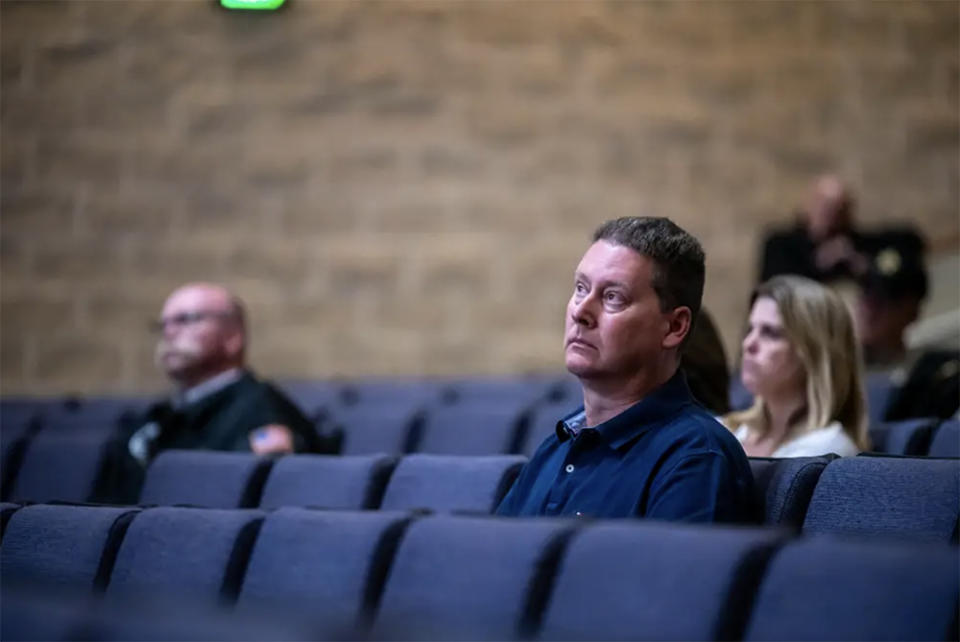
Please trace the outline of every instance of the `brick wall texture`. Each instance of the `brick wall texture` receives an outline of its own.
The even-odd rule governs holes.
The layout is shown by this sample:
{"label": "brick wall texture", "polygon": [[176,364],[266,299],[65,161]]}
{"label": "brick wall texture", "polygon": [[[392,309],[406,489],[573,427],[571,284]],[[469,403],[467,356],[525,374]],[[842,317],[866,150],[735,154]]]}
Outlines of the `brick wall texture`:
{"label": "brick wall texture", "polygon": [[228,12],[211,0],[3,1],[0,7],[2,78],[2,229],[0,233],[0,372],[4,394],[154,391],[164,383],[154,370],[148,323],[171,288],[188,279],[225,282],[248,301],[252,319],[252,363],[270,377],[506,374],[562,370],[561,328],[573,272],[594,227],[606,218],[643,213],[669,216],[701,238],[709,257],[705,303],[719,319],[727,346],[734,347],[756,270],[756,244],[765,224],[788,221],[816,173],[835,168],[860,192],[860,219],[869,224],[910,219],[932,240],[958,238],[960,3],[913,0],[881,2],[422,1],[296,0],[272,15]]}

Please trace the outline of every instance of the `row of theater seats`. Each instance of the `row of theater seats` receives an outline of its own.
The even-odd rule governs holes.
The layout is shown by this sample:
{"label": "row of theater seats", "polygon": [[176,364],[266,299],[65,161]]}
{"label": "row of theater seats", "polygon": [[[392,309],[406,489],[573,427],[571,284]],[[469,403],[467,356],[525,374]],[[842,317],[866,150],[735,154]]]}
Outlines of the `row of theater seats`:
{"label": "row of theater seats", "polygon": [[[362,401],[350,396],[324,408],[317,421],[320,432],[340,432],[341,454],[402,453],[417,452],[464,455],[516,453],[529,456],[549,433],[555,430],[556,420],[576,404],[571,392],[560,394],[561,387],[543,385],[539,387],[491,389],[462,394],[458,400],[438,401],[439,388],[400,388],[391,395],[384,390],[374,394],[368,391]],[[0,402],[0,440],[3,446],[1,498],[9,498],[21,479],[42,475],[44,470],[56,469],[64,472],[64,495],[50,497],[80,502],[91,497],[68,490],[83,488],[66,478],[94,476],[105,465],[106,447],[122,414],[136,411],[135,399],[102,399],[72,406],[61,403]],[[960,457],[960,421],[923,418],[874,425],[870,433],[875,452],[913,456]]]}
{"label": "row of theater seats", "polygon": [[[290,506],[336,509],[455,511],[490,514],[510,487],[525,460],[522,456],[465,457],[415,454],[397,458],[389,455],[357,456],[291,455],[273,460],[248,454],[173,450],[161,454],[148,469],[138,504],[142,506],[179,505],[212,508],[258,508],[268,510]],[[841,458],[827,456],[789,459],[750,458],[756,484],[757,522],[809,533],[828,533],[957,543],[960,514],[960,460],[872,456]],[[40,491],[14,495],[19,502],[49,501],[55,497]],[[37,484],[60,477],[48,473]],[[17,507],[9,504],[5,516]]]}
{"label": "row of theater seats", "polygon": [[0,638],[7,639],[329,639],[500,640],[737,639],[950,640],[957,637],[958,548],[941,544],[853,541],[830,537],[794,537],[780,529],[687,526],[643,521],[530,520],[382,511],[327,511],[285,507],[274,511],[172,507],[140,508],[33,505],[14,512],[0,542],[3,598]]}

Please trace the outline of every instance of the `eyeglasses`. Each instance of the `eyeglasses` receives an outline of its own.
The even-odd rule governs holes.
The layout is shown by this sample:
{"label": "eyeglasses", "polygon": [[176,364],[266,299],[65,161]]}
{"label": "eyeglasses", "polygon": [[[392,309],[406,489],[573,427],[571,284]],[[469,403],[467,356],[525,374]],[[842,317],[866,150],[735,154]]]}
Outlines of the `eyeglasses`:
{"label": "eyeglasses", "polygon": [[168,326],[175,326],[182,327],[194,324],[208,319],[223,318],[229,318],[233,315],[227,312],[215,311],[197,311],[181,313],[157,320],[151,321],[150,326],[151,331],[157,333],[161,333],[165,331]]}

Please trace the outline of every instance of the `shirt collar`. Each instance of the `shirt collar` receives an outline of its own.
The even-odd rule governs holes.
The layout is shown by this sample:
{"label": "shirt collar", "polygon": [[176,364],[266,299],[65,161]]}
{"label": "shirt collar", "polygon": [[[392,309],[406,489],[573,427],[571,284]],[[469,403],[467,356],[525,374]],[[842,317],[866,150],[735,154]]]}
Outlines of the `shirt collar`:
{"label": "shirt collar", "polygon": [[[693,402],[692,396],[683,373],[679,369],[668,381],[645,397],[616,416],[593,428],[612,448],[617,449],[630,442],[638,436],[675,415],[681,408]],[[556,429],[557,437],[561,442],[575,436],[582,430],[587,428],[585,410],[582,406],[558,422]]]}
{"label": "shirt collar", "polygon": [[232,368],[216,375],[188,389],[181,391],[175,395],[172,404],[175,408],[179,408],[189,404],[192,404],[217,392],[225,388],[239,379],[243,374],[243,369],[239,368]]}

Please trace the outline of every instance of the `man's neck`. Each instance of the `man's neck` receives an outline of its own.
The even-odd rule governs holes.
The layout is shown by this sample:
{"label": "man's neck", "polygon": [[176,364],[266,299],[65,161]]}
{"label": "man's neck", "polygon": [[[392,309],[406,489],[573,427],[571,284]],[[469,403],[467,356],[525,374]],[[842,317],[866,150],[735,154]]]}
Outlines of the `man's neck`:
{"label": "man's neck", "polygon": [[662,368],[655,372],[639,372],[628,381],[617,380],[581,378],[583,390],[586,422],[587,427],[595,427],[618,415],[664,384],[674,375],[679,365],[674,361],[671,368]]}
{"label": "man's neck", "polygon": [[190,384],[181,382],[175,393],[174,398],[178,404],[188,404],[193,403],[222,389],[237,380],[242,375],[243,369],[238,366],[231,366],[198,380],[194,378]]}

